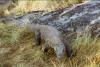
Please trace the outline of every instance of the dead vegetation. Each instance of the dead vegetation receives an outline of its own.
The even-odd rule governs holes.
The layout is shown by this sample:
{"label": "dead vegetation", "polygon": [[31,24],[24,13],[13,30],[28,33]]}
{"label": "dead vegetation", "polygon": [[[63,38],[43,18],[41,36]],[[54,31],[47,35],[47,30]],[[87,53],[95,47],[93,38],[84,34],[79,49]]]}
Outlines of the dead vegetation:
{"label": "dead vegetation", "polygon": [[39,46],[35,46],[34,35],[35,34],[28,31],[24,28],[20,29],[17,27],[10,25],[0,24],[0,59],[1,57],[0,62],[1,67],[5,67],[7,66],[12,67],[10,66],[17,67],[99,67],[100,65],[100,45],[99,38],[97,38],[93,39],[87,36],[86,35],[82,37],[78,37],[72,42],[73,46],[73,49],[76,54],[71,60],[67,58],[64,58],[63,61],[58,61],[55,57],[54,53],[50,50],[51,52],[47,55],[45,55],[41,49],[41,47]]}

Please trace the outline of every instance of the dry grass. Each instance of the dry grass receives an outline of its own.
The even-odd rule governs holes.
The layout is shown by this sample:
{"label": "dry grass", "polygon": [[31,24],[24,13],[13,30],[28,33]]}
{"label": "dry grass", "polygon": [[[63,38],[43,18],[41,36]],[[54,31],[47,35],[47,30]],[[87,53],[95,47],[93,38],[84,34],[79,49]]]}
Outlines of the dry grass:
{"label": "dry grass", "polygon": [[41,10],[45,11],[44,10],[48,12],[61,9],[65,7],[68,7],[75,4],[80,3],[84,0],[60,0],[62,1],[54,0],[18,0],[18,3],[16,7],[9,12],[12,14],[17,14],[18,15],[26,13],[32,11],[39,11],[37,10],[43,11]]}
{"label": "dry grass", "polygon": [[75,57],[74,56],[71,60],[67,58],[66,58],[60,61],[56,59],[54,55],[47,55],[49,56],[44,55],[44,54],[41,49],[41,47],[37,46],[35,46],[35,42],[33,36],[34,38],[34,33],[32,33],[28,31],[24,28],[22,29],[18,29],[20,28],[10,25],[0,24],[0,59],[1,57],[0,61],[1,67],[11,66],[16,67],[99,67],[100,65],[100,39],[98,38],[93,39],[87,36],[86,35],[82,37],[78,37],[74,40],[72,44],[73,44],[73,49],[76,54]]}
{"label": "dry grass", "polygon": [[[0,67],[32,67],[100,67],[100,40],[99,38],[95,38],[93,39],[89,36],[85,35],[81,37],[77,37],[72,43],[73,45],[73,49],[76,55],[71,60],[67,58],[66,58],[60,61],[56,59],[54,55],[50,55],[46,56],[41,49],[41,47],[37,46],[35,46],[34,35],[35,34],[28,31],[24,28],[21,29],[17,27],[11,25],[7,25],[3,24],[0,23]],[[40,2],[36,1],[37,2],[31,1],[33,2],[27,1],[28,2],[27,4],[23,4],[23,2],[18,6],[12,10],[12,13],[14,9],[14,12],[18,13],[18,15],[21,14],[26,13],[30,11],[37,10],[45,10],[43,9],[50,11],[57,9],[59,9],[63,7],[69,6],[71,4],[76,3],[80,1],[80,0],[73,0],[67,0],[70,1],[66,3],[65,1],[60,2],[54,1],[49,1],[43,2],[45,1]],[[47,6],[47,2],[48,2],[50,6],[46,7]],[[19,7],[22,6],[24,7]],[[63,6],[62,4],[63,2]]]}

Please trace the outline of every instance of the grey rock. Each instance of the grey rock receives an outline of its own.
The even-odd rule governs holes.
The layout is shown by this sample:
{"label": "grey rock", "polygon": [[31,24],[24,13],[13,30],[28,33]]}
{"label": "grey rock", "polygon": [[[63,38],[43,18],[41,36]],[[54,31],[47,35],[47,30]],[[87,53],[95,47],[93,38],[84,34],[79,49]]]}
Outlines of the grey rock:
{"label": "grey rock", "polygon": [[[38,13],[37,14],[39,15],[34,15],[34,12],[29,13],[20,17],[15,18],[16,21],[19,21],[20,25],[23,26],[29,23],[29,24],[33,24],[31,23],[36,24],[47,25],[52,26],[59,30],[59,31],[63,33],[63,32],[74,31],[76,32],[78,27],[90,25],[91,26],[97,23],[97,21],[99,25],[100,23],[99,24],[100,17],[99,19],[100,15],[100,2],[96,1],[94,2],[90,2],[79,4],[75,5],[77,6],[73,6],[70,8],[66,8],[59,10],[48,13],[42,16],[42,14]],[[36,16],[38,17],[34,19],[34,16]],[[22,23],[22,24],[20,23],[21,21]]]}

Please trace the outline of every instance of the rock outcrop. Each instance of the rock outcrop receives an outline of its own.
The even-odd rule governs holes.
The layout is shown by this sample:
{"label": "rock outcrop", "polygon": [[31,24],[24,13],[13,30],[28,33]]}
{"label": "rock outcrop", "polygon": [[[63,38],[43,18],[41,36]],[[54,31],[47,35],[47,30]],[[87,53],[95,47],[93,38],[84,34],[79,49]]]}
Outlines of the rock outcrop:
{"label": "rock outcrop", "polygon": [[[86,2],[79,4],[78,4],[69,8],[65,8],[60,10],[55,11],[42,15],[44,14],[40,14],[44,12],[35,12],[37,13],[32,12],[16,18],[8,18],[7,17],[6,21],[4,20],[2,20],[8,23],[9,22],[14,23],[19,26],[23,26],[29,23],[29,24],[32,23],[37,24],[48,25],[53,26],[57,29],[63,33],[64,31],[64,33],[70,31],[75,32],[79,32],[84,28],[87,26],[89,26],[94,29],[91,29],[97,31],[95,32],[100,32],[100,21],[99,23],[100,17],[100,1],[88,1],[90,2]],[[97,27],[92,27],[95,26]]]}
{"label": "rock outcrop", "polygon": [[37,19],[33,21],[32,22],[32,23],[36,23],[50,25],[55,27],[59,30],[63,32],[72,31],[76,31],[85,26],[86,28],[87,25],[92,26],[96,24],[98,24],[99,26],[100,22],[99,24],[100,16],[100,2],[98,1],[92,1],[94,2],[90,2],[79,4],[70,8],[66,8],[58,11],[49,13],[41,17],[37,20]]}

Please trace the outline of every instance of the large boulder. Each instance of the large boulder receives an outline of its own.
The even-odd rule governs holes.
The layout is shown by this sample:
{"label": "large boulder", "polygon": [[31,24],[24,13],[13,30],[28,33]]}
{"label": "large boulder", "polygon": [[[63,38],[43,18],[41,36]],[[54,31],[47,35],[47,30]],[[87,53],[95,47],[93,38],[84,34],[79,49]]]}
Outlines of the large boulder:
{"label": "large boulder", "polygon": [[[33,23],[36,24],[48,25],[53,26],[57,29],[63,33],[70,31],[75,32],[79,32],[83,30],[83,28],[86,28],[87,26],[94,29],[91,30],[96,30],[96,32],[100,32],[100,21],[99,23],[100,17],[100,1],[90,1],[86,2],[79,4],[73,6],[69,8],[65,8],[55,11],[42,15],[44,14],[40,14],[44,12],[35,12],[37,13],[31,12],[29,13],[19,17],[15,18],[8,18],[6,19],[7,23],[9,22],[14,23],[19,26],[23,26],[22,27],[26,25],[27,24]],[[98,27],[93,27],[96,26]]]}

